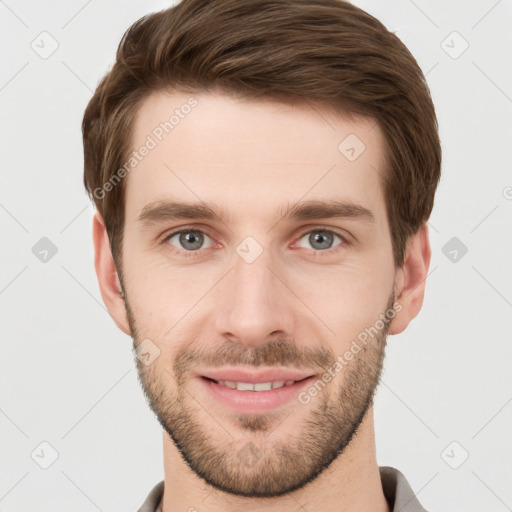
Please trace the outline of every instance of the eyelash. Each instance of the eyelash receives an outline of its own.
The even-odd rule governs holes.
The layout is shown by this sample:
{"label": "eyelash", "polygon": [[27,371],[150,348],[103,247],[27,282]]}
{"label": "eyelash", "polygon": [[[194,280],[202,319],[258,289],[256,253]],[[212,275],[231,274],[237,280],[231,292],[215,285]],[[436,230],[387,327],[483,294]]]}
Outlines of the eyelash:
{"label": "eyelash", "polygon": [[[332,255],[332,254],[344,249],[352,244],[347,237],[338,232],[323,226],[317,226],[317,227],[301,232],[297,239],[297,242],[307,234],[316,232],[320,232],[332,233],[338,237],[343,241],[339,245],[329,249],[321,250],[316,250],[310,249],[315,257],[321,253],[326,253]],[[196,232],[204,234],[213,239],[207,232],[201,229],[193,227],[185,227],[165,235],[161,243],[167,245],[172,253],[184,256],[185,257],[196,257],[200,254],[201,250],[191,251],[180,250],[169,244],[168,243],[171,238],[178,234],[190,232]]]}

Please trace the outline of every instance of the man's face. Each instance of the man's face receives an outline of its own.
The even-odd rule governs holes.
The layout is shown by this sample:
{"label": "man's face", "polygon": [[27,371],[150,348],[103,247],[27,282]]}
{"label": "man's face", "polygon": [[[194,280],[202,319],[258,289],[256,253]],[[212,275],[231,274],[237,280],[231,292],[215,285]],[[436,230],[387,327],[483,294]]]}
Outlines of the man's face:
{"label": "man's face", "polygon": [[[170,133],[156,129],[191,97],[184,93],[156,93],[143,102],[134,126],[133,150],[147,144],[149,135],[156,144],[127,177],[122,285],[135,348],[147,355],[137,361],[140,379],[151,406],[189,467],[211,485],[230,493],[247,496],[276,496],[301,487],[316,477],[341,454],[367,413],[380,375],[387,331],[383,316],[393,307],[395,270],[382,185],[384,138],[373,120],[350,121],[308,104],[293,107],[269,102],[250,103],[215,93],[193,94],[198,105],[183,110]],[[265,370],[288,370],[296,373],[295,380],[309,378],[284,388],[263,391],[235,390],[203,378],[226,369],[247,370],[246,383]],[[210,206],[223,219],[185,217],[174,218],[168,205],[172,202]],[[353,205],[339,217],[311,208],[301,216],[284,216],[288,208],[303,206],[307,202]]]}

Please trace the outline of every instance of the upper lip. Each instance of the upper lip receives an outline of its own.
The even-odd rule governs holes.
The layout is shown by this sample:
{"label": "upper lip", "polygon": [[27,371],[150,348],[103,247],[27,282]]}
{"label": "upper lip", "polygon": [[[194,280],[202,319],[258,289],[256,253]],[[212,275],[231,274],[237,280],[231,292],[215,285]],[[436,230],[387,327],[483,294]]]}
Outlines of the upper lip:
{"label": "upper lip", "polygon": [[298,370],[288,369],[280,369],[276,368],[257,371],[253,370],[246,370],[238,368],[225,368],[223,369],[213,369],[198,373],[199,376],[217,380],[250,383],[259,383],[283,381],[298,381],[312,376],[314,374]]}

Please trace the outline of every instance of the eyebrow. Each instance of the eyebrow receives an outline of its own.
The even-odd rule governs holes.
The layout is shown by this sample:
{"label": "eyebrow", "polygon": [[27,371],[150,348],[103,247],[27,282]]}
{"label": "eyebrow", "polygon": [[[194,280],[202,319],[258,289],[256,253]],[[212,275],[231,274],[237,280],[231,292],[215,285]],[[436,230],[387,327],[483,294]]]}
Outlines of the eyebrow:
{"label": "eyebrow", "polygon": [[[364,220],[368,222],[375,222],[375,216],[370,210],[352,201],[332,200],[311,200],[291,204],[287,204],[276,210],[277,218],[283,220],[308,220],[324,218],[336,218]],[[136,221],[144,226],[171,220],[190,219],[200,219],[211,220],[225,223],[230,217],[224,209],[215,207],[205,202],[199,203],[189,203],[169,200],[150,203],[143,208]]]}

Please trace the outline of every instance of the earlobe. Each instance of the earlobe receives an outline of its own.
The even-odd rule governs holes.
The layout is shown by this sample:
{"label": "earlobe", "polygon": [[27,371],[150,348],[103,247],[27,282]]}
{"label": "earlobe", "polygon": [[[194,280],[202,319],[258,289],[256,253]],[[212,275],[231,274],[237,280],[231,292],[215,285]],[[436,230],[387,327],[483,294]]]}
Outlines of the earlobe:
{"label": "earlobe", "polygon": [[404,331],[412,319],[420,312],[423,302],[427,275],[431,257],[431,250],[429,241],[428,228],[427,224],[423,223],[417,232],[408,239],[405,260],[403,265],[397,272],[395,280],[395,299],[400,305],[400,309],[391,322],[389,329],[389,334],[398,334]]}
{"label": "earlobe", "polygon": [[104,220],[98,211],[96,211],[93,220],[93,240],[95,252],[95,268],[102,297],[105,304],[111,316],[118,327],[127,334],[131,335],[130,328],[122,295],[122,289],[115,263],[113,259],[109,240]]}

